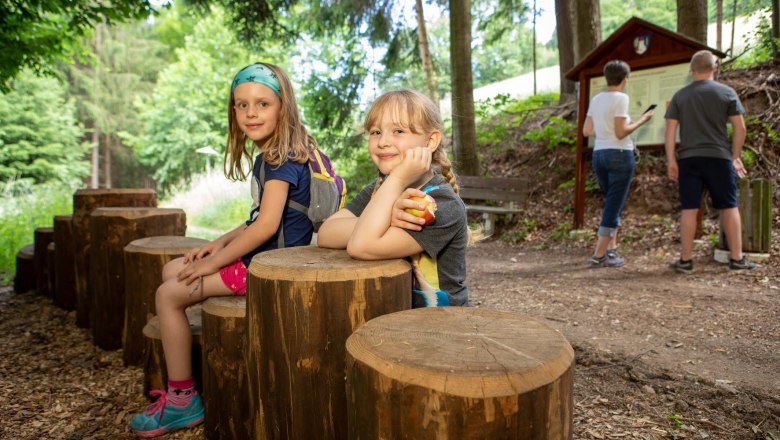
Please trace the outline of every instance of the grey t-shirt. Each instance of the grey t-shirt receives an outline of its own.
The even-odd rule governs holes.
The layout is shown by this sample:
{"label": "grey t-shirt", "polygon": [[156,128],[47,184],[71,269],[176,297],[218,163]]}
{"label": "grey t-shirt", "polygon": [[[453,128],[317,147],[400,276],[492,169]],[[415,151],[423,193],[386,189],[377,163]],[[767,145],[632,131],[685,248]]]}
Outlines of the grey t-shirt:
{"label": "grey t-shirt", "polygon": [[727,125],[730,116],[743,114],[745,111],[735,91],[730,87],[712,80],[698,80],[686,86],[675,93],[666,111],[665,118],[679,121],[680,139],[680,145],[677,151],[677,155],[679,159],[694,157],[713,157],[731,160],[731,144],[727,132]]}
{"label": "grey t-shirt", "polygon": [[[465,206],[462,200],[454,191],[450,184],[437,174],[421,188],[435,199],[437,206],[435,222],[423,227],[421,231],[403,229],[414,238],[424,250],[422,254],[410,258],[420,258],[419,263],[427,282],[435,288],[448,293],[450,305],[462,306],[468,304],[468,290],[465,284],[466,268],[466,249],[468,242],[468,226]],[[359,192],[345,207],[356,216],[360,216],[370,200],[376,180]]]}

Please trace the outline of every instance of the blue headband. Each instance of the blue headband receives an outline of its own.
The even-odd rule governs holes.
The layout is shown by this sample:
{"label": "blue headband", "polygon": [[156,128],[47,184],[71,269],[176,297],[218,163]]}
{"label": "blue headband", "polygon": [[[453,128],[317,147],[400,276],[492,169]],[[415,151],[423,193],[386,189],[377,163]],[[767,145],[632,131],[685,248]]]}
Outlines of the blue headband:
{"label": "blue headband", "polygon": [[231,94],[240,83],[253,82],[265,85],[270,88],[281,98],[281,90],[279,81],[277,76],[271,69],[264,65],[259,63],[255,63],[240,70],[236,75],[233,80],[231,88]]}

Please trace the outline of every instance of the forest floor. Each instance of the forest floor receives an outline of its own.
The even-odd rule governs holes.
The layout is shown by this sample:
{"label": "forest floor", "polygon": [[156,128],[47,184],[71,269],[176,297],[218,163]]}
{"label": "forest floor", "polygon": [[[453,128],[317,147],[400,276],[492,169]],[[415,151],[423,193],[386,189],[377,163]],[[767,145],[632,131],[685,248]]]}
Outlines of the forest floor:
{"label": "forest floor", "polygon": [[[712,260],[709,242],[698,242],[693,274],[677,274],[665,266],[676,256],[677,244],[665,241],[664,226],[641,225],[628,219],[626,227],[657,229],[655,246],[624,247],[625,267],[592,269],[586,264],[591,250],[586,239],[542,240],[513,245],[493,238],[471,246],[468,256],[468,278],[472,302],[479,307],[513,311],[529,315],[559,330],[575,348],[576,362],[574,389],[574,437],[582,439],[636,438],[641,439],[778,439],[780,431],[780,271],[779,249],[755,271],[735,272]],[[76,328],[74,312],[65,312],[35,293],[17,294],[6,288],[0,289],[0,439],[134,439],[127,429],[128,419],[148,403],[142,393],[143,373],[139,367],[123,367],[121,351],[107,352],[93,346],[90,331]],[[203,439],[202,427],[169,434],[167,439]]]}

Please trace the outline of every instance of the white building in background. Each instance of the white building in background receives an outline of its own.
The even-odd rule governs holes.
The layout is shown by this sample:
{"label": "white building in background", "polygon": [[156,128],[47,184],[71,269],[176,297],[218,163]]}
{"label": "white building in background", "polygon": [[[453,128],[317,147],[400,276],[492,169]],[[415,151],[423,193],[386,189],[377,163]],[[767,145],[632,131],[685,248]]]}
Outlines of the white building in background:
{"label": "white building in background", "polygon": [[[523,99],[533,95],[533,71],[518,76],[493,83],[474,89],[474,102],[486,100],[501,94],[507,94],[514,99]],[[760,12],[749,16],[737,18],[734,39],[734,54],[739,55],[743,53],[749,44],[752,46],[761,16]],[[559,92],[560,78],[559,65],[549,67],[537,70],[536,75],[537,87],[537,93]],[[725,52],[730,48],[731,42],[732,22],[723,22],[722,27],[722,51]],[[451,119],[451,113],[452,107],[451,94],[447,94],[440,101],[440,110],[444,119]],[[716,47],[716,24],[709,24],[708,29],[708,47]]]}

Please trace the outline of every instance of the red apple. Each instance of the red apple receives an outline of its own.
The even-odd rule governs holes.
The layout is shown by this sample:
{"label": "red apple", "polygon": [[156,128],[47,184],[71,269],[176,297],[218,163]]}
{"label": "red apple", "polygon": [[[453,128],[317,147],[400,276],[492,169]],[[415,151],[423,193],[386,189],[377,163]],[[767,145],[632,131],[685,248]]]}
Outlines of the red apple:
{"label": "red apple", "polygon": [[426,207],[422,210],[414,208],[407,208],[405,211],[417,217],[425,219],[425,223],[422,225],[429,225],[435,221],[435,214],[437,207],[435,200],[431,196],[426,194],[424,197],[411,197],[410,200],[424,205]]}

